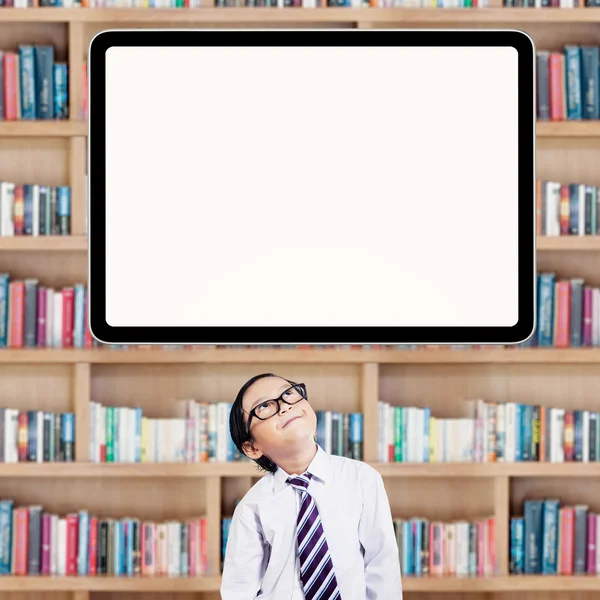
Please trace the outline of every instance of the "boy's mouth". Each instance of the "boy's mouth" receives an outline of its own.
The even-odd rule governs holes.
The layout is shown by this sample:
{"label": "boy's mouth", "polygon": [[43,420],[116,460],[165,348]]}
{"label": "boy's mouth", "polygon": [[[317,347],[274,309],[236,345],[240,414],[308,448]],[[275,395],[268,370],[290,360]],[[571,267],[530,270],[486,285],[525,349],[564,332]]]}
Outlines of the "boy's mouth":
{"label": "boy's mouth", "polygon": [[300,418],[301,415],[297,415],[288,420],[283,427],[284,428],[288,426],[291,422],[299,418]]}

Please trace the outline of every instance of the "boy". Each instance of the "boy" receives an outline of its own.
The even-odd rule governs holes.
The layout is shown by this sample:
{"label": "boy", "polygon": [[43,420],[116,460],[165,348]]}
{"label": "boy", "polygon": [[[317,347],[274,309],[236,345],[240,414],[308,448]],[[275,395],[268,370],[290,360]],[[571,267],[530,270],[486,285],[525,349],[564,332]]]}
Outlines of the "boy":
{"label": "boy", "polygon": [[221,588],[221,600],[402,600],[399,558],[389,503],[381,477],[376,470],[362,462],[325,453],[315,442],[316,414],[308,402],[306,386],[301,383],[293,383],[270,372],[252,377],[241,389],[232,407],[230,418],[231,436],[238,449],[256,462],[267,474],[256,483],[238,504],[234,512],[227,544]]}

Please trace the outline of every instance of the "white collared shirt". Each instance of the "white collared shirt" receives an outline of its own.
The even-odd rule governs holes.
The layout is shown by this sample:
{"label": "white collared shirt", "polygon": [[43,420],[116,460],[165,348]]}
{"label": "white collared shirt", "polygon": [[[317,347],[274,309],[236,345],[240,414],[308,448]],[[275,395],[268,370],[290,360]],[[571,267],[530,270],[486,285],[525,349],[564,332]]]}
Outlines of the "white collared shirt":
{"label": "white collared shirt", "polygon": [[[389,502],[381,475],[366,463],[328,454],[317,444],[317,452],[308,470],[313,475],[308,488],[317,505],[333,564],[342,600],[402,600],[399,556]],[[296,521],[299,505],[299,493],[286,482],[289,475],[279,467],[275,473],[263,476],[240,501],[234,512],[228,537],[221,588],[221,600],[304,600],[299,573],[299,561],[296,551]]]}

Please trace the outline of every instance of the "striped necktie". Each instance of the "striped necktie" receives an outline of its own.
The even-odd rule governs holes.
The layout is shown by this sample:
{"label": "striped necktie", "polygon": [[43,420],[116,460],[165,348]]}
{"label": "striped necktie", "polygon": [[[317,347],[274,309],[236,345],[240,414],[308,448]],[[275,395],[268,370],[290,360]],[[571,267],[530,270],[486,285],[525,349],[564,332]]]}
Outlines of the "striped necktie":
{"label": "striped necktie", "polygon": [[300,494],[300,506],[297,519],[297,545],[300,564],[300,575],[306,600],[341,600],[340,594],[322,524],[314,498],[307,491],[312,474],[308,473],[292,478],[288,478],[287,482]]}

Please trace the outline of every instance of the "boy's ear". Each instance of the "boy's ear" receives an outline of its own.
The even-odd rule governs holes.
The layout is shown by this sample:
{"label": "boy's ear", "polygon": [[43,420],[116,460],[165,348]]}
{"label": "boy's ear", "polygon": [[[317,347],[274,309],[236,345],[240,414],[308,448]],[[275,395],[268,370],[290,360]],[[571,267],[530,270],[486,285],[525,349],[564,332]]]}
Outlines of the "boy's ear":
{"label": "boy's ear", "polygon": [[263,456],[263,452],[255,446],[254,446],[252,441],[247,441],[241,446],[244,452],[248,458],[255,460]]}

